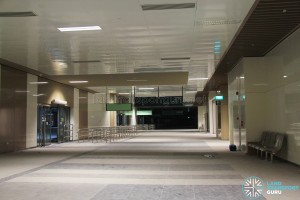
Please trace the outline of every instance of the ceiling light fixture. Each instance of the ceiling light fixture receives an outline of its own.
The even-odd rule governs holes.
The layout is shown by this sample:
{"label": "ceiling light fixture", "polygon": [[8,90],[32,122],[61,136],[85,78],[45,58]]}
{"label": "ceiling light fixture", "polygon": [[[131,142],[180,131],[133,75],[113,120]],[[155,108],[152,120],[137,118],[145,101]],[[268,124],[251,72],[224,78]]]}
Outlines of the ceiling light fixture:
{"label": "ceiling light fixture", "polygon": [[31,91],[23,90],[25,91],[22,90],[18,90],[14,92],[19,93],[29,93]]}
{"label": "ceiling light fixture", "polygon": [[60,30],[62,32],[79,31],[86,31],[95,30],[99,30],[103,29],[99,26],[87,26],[83,27],[68,27],[58,28],[58,30]]}
{"label": "ceiling light fixture", "polygon": [[48,82],[29,82],[29,84],[39,84],[37,85],[42,84],[48,84]]}
{"label": "ceiling light fixture", "polygon": [[154,90],[156,88],[137,88],[140,90]]}
{"label": "ceiling light fixture", "polygon": [[190,81],[197,80],[208,80],[208,78],[189,78]]}
{"label": "ceiling light fixture", "polygon": [[283,78],[287,78],[289,76],[284,75]]}
{"label": "ceiling light fixture", "polygon": [[34,97],[44,96],[46,94],[33,94]]}
{"label": "ceiling light fixture", "polygon": [[196,93],[198,91],[186,91],[186,93]]}
{"label": "ceiling light fixture", "polygon": [[240,79],[244,79],[246,77],[242,76],[241,75]]}
{"label": "ceiling light fixture", "polygon": [[131,93],[119,93],[117,94],[124,95],[129,95]]}
{"label": "ceiling light fixture", "polygon": [[69,81],[69,83],[87,83],[89,81]]}

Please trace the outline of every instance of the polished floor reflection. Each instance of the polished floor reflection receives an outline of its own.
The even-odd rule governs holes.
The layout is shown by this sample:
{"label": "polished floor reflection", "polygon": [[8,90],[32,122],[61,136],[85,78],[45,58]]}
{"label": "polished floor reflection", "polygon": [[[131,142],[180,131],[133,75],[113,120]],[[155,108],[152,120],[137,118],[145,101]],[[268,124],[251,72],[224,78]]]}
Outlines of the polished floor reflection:
{"label": "polished floor reflection", "polygon": [[[277,180],[289,185],[299,185],[299,167],[277,160],[273,164],[239,152],[228,152],[228,142],[216,139],[213,135],[200,133],[196,131],[160,131],[142,132],[136,137],[112,143],[65,143],[8,154],[0,155],[0,189],[1,199],[73,199],[130,200],[173,200],[202,200],[213,199],[232,200],[249,199],[243,195],[241,186],[244,179],[249,176],[258,176],[265,180]],[[292,199],[300,194],[298,190],[293,192],[285,192],[280,198]],[[276,199],[280,196],[263,195],[268,199]]]}

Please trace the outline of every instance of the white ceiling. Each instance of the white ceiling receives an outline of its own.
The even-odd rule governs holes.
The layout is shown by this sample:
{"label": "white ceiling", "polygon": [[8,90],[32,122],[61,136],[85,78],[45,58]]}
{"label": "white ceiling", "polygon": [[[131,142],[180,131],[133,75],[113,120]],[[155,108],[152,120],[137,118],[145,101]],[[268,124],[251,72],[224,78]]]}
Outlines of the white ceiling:
{"label": "white ceiling", "polygon": [[[189,78],[210,77],[210,72],[215,66],[229,44],[253,4],[255,0],[84,0],[21,0],[0,0],[0,12],[16,12],[33,11],[37,16],[30,17],[0,17],[0,58],[34,69],[49,75],[75,75],[98,74],[110,74],[162,72],[189,72]],[[196,8],[143,11],[140,5],[149,4],[175,4],[178,3],[196,3]],[[102,27],[102,31],[60,32],[57,28],[61,27],[82,26],[98,26]],[[198,80],[196,81],[188,81],[186,88],[192,88],[192,90],[202,90],[207,80]],[[221,42],[221,53],[215,53],[215,42]],[[92,63],[73,63],[73,61],[85,61],[88,60],[99,60],[102,62]],[[175,58],[186,57],[191,58],[183,60],[161,60],[161,58]],[[212,25],[208,21],[217,22],[221,20],[226,24]],[[103,90],[99,84],[98,91]]]}

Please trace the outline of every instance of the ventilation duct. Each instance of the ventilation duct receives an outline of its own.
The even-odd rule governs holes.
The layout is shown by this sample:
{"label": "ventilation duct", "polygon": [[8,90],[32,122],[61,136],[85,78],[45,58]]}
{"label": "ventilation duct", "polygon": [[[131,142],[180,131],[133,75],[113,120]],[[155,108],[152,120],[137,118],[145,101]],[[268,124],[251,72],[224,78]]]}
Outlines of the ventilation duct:
{"label": "ventilation duct", "polygon": [[191,8],[195,8],[195,3],[184,3],[180,4],[149,4],[143,5],[141,6],[144,11],[151,10],[159,10],[176,9],[182,9]]}
{"label": "ventilation duct", "polygon": [[24,17],[37,16],[35,13],[31,12],[0,12],[0,17]]}

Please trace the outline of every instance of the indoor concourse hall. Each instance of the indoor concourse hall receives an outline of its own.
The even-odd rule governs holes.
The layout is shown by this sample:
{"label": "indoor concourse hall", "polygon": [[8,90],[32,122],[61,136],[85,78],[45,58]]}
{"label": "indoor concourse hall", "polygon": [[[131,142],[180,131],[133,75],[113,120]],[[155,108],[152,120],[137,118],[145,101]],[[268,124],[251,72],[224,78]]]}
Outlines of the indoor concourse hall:
{"label": "indoor concourse hall", "polygon": [[[299,167],[277,160],[273,163],[262,160],[254,155],[250,156],[240,152],[228,152],[228,141],[220,141],[213,135],[206,133],[201,133],[197,130],[166,130],[164,131],[141,131],[138,135],[111,143],[101,143],[79,142],[66,143],[1,155],[0,178],[0,189],[1,199],[51,199],[80,200],[84,199],[115,200],[227,200],[235,200],[250,199],[243,194],[241,185],[245,177],[256,175],[265,180],[280,180],[288,185],[299,185]],[[298,199],[299,191],[285,192],[279,197],[275,195],[265,195],[261,199]]]}
{"label": "indoor concourse hall", "polygon": [[292,200],[299,199],[300,193],[300,25],[300,0],[42,0],[0,0],[0,200],[58,199],[145,200],[243,200],[251,199]]}

